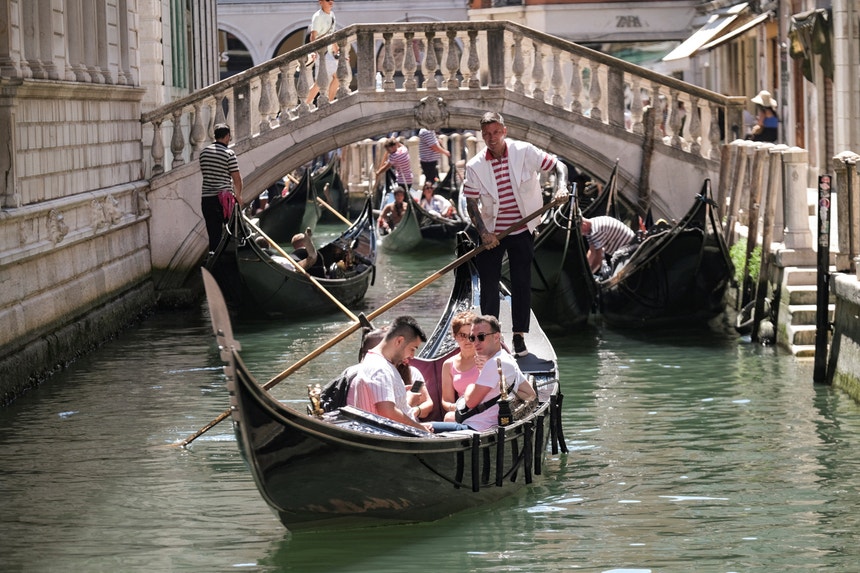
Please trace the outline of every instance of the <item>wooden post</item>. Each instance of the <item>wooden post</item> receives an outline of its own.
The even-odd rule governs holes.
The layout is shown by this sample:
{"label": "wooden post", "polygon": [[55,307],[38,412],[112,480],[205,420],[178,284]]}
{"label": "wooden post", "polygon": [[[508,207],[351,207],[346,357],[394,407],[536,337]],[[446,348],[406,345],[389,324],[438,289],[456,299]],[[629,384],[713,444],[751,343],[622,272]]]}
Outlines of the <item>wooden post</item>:
{"label": "wooden post", "polygon": [[820,175],[818,179],[818,210],[817,289],[815,354],[814,363],[813,381],[817,383],[826,382],[827,343],[830,329],[829,316],[829,262],[830,246],[829,242],[831,213],[831,175]]}

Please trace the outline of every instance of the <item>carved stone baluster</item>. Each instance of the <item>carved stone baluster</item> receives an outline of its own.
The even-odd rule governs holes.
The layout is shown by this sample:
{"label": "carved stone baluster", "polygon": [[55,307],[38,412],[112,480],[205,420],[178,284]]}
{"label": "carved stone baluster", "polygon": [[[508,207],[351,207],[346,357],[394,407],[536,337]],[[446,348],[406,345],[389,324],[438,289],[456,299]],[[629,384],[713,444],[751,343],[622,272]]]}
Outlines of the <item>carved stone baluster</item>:
{"label": "carved stone baluster", "polygon": [[153,120],[153,137],[150,152],[153,161],[152,174],[157,175],[164,172],[164,145],[161,127],[162,120]]}
{"label": "carved stone baluster", "polygon": [[299,117],[309,114],[309,105],[306,101],[312,85],[313,81],[311,77],[313,66],[307,66],[301,60],[298,64],[298,70],[299,74],[296,86],[297,96],[299,103],[295,111]]}
{"label": "carved stone baluster", "polygon": [[652,84],[651,101],[651,105],[654,111],[655,116],[653,137],[658,140],[662,140],[664,133],[663,125],[664,121],[664,103],[660,96],[660,85],[654,81]]}
{"label": "carved stone baluster", "polygon": [[600,64],[592,62],[590,69],[590,86],[589,91],[590,117],[595,120],[602,121],[602,113],[600,107],[600,103],[602,92],[599,76],[599,70]]}
{"label": "carved stone baluster", "polygon": [[185,163],[183,155],[183,152],[185,148],[185,138],[182,132],[182,109],[173,112],[173,120],[171,144],[171,151],[173,155],[173,159],[171,167],[175,168]]}
{"label": "carved stone baluster", "polygon": [[274,91],[271,80],[271,74],[267,72],[261,75],[260,80],[260,99],[258,105],[258,111],[260,115],[260,120],[259,129],[260,133],[265,133],[271,129],[270,119],[272,119],[275,111],[273,95]]}
{"label": "carved stone baluster", "polygon": [[460,53],[456,41],[457,31],[450,28],[447,32],[448,41],[447,50],[446,65],[448,76],[446,83],[447,88],[451,90],[455,90],[459,88],[459,81],[456,77],[460,67]]}
{"label": "carved stone baluster", "polygon": [[294,63],[285,63],[280,66],[280,81],[278,87],[279,117],[280,121],[280,125],[284,125],[290,117],[290,111],[295,105],[297,100],[295,92],[295,83],[294,74],[289,70],[295,67]]}
{"label": "carved stone baluster", "polygon": [[534,55],[532,73],[532,81],[533,85],[532,94],[533,98],[540,101],[545,101],[545,93],[543,87],[544,78],[543,55],[542,46],[536,42],[533,42],[533,49]]}
{"label": "carved stone baluster", "polygon": [[337,61],[338,62],[335,74],[339,82],[335,97],[339,99],[350,95],[350,91],[349,86],[351,82],[351,68],[349,64],[349,46],[346,38],[342,38],[338,43],[339,52],[340,56]]}
{"label": "carved stone baluster", "polygon": [[201,102],[197,102],[193,104],[194,116],[190,134],[190,141],[192,149],[191,154],[191,159],[193,160],[197,158],[205,140],[206,136],[206,131],[202,120],[201,107]]}
{"label": "carved stone baluster", "polygon": [[317,108],[326,105],[330,102],[328,95],[330,79],[325,60],[329,47],[325,46],[317,52],[317,62],[316,69],[317,73],[316,78],[316,83],[319,89],[319,94],[317,100]]}
{"label": "carved stone baluster", "polygon": [[222,96],[216,97],[215,102],[215,120],[212,125],[212,128],[209,132],[209,139],[214,139],[214,124],[227,123],[224,109],[227,102],[228,101],[226,96]]}
{"label": "carved stone baluster", "polygon": [[551,85],[553,93],[552,100],[552,105],[558,107],[563,107],[564,103],[564,99],[561,93],[563,81],[563,77],[561,69],[561,49],[553,46],[552,51],[553,61],[552,66]]}
{"label": "carved stone baluster", "polygon": [[572,54],[570,57],[572,65],[572,73],[570,81],[570,92],[571,100],[570,111],[581,116],[582,112],[581,94],[582,92],[582,78],[579,63],[580,57]]}
{"label": "carved stone baluster", "polygon": [[717,160],[721,158],[720,143],[720,129],[719,110],[717,104],[711,103],[709,104],[710,114],[710,122],[707,137],[710,143],[710,148],[709,159]]}
{"label": "carved stone baluster", "polygon": [[680,106],[682,105],[678,97],[678,90],[670,90],[669,100],[667,101],[669,112],[668,123],[672,133],[671,144],[672,148],[681,148],[681,135],[680,137],[682,119],[682,115]]}
{"label": "carved stone baluster", "polygon": [[642,135],[644,133],[644,126],[642,122],[643,106],[642,95],[640,85],[641,79],[637,76],[633,76],[632,79],[631,91],[632,95],[631,108],[631,132]]}
{"label": "carved stone baluster", "polygon": [[524,94],[524,85],[522,78],[525,68],[522,50],[522,42],[523,36],[519,31],[515,31],[513,35],[514,39],[514,51],[512,61],[512,71],[514,78],[513,92],[520,94]]}
{"label": "carved stone baluster", "polygon": [[395,90],[395,83],[393,78],[395,71],[395,64],[393,54],[393,44],[392,40],[393,34],[392,32],[385,32],[383,35],[385,45],[384,46],[384,54],[382,66],[382,70],[384,78],[383,83],[383,89],[386,91]]}
{"label": "carved stone baluster", "polygon": [[688,113],[690,115],[688,124],[689,126],[688,130],[691,141],[690,152],[696,155],[701,155],[701,125],[699,105],[699,98],[691,96],[691,104]]}
{"label": "carved stone baluster", "polygon": [[418,87],[415,75],[418,66],[415,54],[415,47],[414,32],[408,31],[404,33],[404,46],[405,54],[403,66],[404,80],[403,86],[406,91],[415,91]]}
{"label": "carved stone baluster", "polygon": [[469,38],[469,44],[468,67],[469,72],[468,87],[471,89],[476,89],[480,88],[480,80],[478,75],[480,68],[480,60],[478,55],[477,40],[478,30],[471,30],[468,32]]}
{"label": "carved stone baluster", "polygon": [[437,89],[436,74],[438,63],[435,48],[435,33],[432,29],[425,32],[426,42],[424,64],[424,68],[425,78],[422,86],[429,91],[433,91]]}

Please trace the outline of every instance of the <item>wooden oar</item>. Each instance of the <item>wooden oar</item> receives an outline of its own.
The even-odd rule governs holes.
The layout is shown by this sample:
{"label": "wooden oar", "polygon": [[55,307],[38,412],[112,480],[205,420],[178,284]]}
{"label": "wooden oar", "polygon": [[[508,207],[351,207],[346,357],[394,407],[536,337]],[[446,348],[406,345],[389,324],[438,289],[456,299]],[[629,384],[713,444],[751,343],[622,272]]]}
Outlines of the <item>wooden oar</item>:
{"label": "wooden oar", "polygon": [[[485,245],[479,245],[394,298],[390,300],[366,316],[366,320],[371,321],[447,273],[467,262],[486,249]],[[262,386],[264,390],[269,390],[303,366],[355,332],[362,326],[362,322],[355,322],[328,341],[271,379]],[[541,215],[550,209],[569,200],[565,198],[564,200],[554,199],[536,211],[512,225],[496,237],[500,240],[505,237],[513,230],[518,228]],[[229,408],[191,436],[176,444],[181,447],[185,447],[201,435],[231,415]]]}
{"label": "wooden oar", "polygon": [[318,197],[316,199],[319,204],[327,209],[347,225],[351,226],[352,222],[331,206],[325,201]]}
{"label": "wooden oar", "polygon": [[[333,295],[314,277],[307,272],[307,270],[300,266],[297,261],[293,263],[293,268],[308,279],[313,284],[343,312],[352,320],[358,322],[359,318],[346,307]],[[265,239],[278,251],[280,255],[292,261],[292,259],[280,246],[269,237],[255,224],[246,216],[243,213],[243,218],[248,225],[256,232]]]}

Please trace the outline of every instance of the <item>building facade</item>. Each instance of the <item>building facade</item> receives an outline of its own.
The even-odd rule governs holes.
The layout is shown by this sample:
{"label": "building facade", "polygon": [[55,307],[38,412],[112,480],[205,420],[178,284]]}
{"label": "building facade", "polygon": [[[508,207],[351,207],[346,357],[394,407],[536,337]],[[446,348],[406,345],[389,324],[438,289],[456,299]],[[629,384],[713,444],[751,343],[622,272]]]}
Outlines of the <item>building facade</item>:
{"label": "building facade", "polygon": [[0,171],[0,325],[0,402],[5,402],[87,348],[100,344],[157,302],[150,275],[149,211],[146,182],[142,176],[141,113],[210,83],[217,78],[216,9],[215,0],[0,0],[0,141]]}

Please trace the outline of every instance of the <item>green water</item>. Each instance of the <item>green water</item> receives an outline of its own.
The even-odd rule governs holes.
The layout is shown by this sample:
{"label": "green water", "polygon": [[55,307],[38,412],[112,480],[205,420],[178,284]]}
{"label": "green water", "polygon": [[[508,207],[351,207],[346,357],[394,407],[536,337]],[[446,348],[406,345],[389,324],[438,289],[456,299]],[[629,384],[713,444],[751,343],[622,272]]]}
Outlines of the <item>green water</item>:
{"label": "green water", "polygon": [[[534,486],[498,504],[431,523],[345,531],[287,532],[265,505],[238,453],[229,421],[215,427],[184,450],[170,446],[217,416],[228,404],[220,363],[203,306],[193,311],[154,315],[0,412],[0,571],[141,572],[145,571],[448,572],[492,571],[691,572],[858,571],[860,476],[855,445],[860,435],[860,409],[849,397],[811,383],[812,365],[775,350],[752,345],[722,331],[639,335],[594,327],[553,336],[563,376],[565,433],[571,453],[548,457],[544,475]],[[236,324],[234,333],[244,346],[243,356],[260,380],[267,380],[344,329],[346,319],[335,314],[298,323]],[[408,255],[381,255],[379,271],[364,310],[376,308],[452,260],[442,250]],[[274,388],[273,394],[303,407],[306,383],[325,380],[355,359],[353,340],[336,347]],[[411,313],[430,330],[448,294],[451,277],[443,277],[388,313]],[[380,479],[399,479],[380,468]]]}

